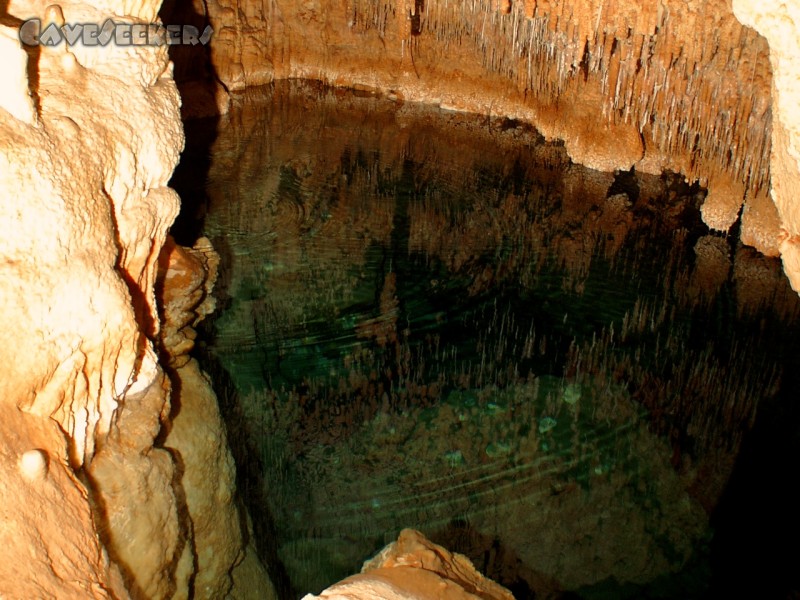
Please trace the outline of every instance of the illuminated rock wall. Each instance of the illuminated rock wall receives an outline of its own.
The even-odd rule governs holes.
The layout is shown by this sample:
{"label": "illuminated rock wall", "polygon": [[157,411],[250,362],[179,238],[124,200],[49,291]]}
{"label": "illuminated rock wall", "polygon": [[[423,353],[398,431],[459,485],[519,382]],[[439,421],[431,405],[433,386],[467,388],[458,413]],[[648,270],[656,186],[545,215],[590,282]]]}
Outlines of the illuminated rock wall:
{"label": "illuminated rock wall", "polygon": [[[798,70],[781,48],[795,38],[797,3],[781,3],[782,11],[754,9],[764,27],[776,27],[772,56],[765,37],[737,20],[728,1],[663,1],[644,5],[626,1],[576,0],[565,2],[493,0],[407,0],[397,3],[380,0],[349,0],[342,2],[272,0],[260,2],[215,0],[208,3],[209,16],[217,34],[210,53],[217,75],[231,91],[285,77],[305,77],[385,93],[392,98],[433,102],[444,107],[531,121],[547,138],[562,139],[574,161],[602,170],[631,169],[652,173],[670,169],[708,186],[709,192],[702,217],[712,229],[729,230],[744,206],[741,235],[744,242],[773,257],[782,253],[786,269],[798,289],[797,219],[789,191],[797,189],[798,167],[789,136],[797,125],[788,126],[793,74]],[[772,70],[778,63],[781,56],[776,86],[773,94]],[[772,128],[776,107],[772,96],[778,97],[778,128]],[[748,14],[750,9],[737,7],[737,13]],[[770,199],[771,188],[779,209]]]}
{"label": "illuminated rock wall", "polygon": [[770,164],[772,178],[771,195],[777,209],[782,227],[780,234],[780,250],[785,270],[795,290],[800,290],[800,203],[797,198],[800,191],[800,99],[800,48],[796,42],[800,37],[800,5],[796,2],[775,2],[753,3],[740,1],[733,1],[734,11],[740,20],[766,37],[770,44],[770,60],[774,75],[771,87],[773,119]]}
{"label": "illuminated rock wall", "polygon": [[[179,318],[188,311],[196,319],[198,280],[207,278],[203,263],[194,264],[194,275],[182,277],[162,269],[161,293],[183,298],[162,337],[156,287],[162,245],[180,206],[177,194],[167,186],[184,144],[177,92],[166,47],[85,46],[23,47],[17,33],[22,20],[38,16],[45,23],[103,23],[109,16],[137,24],[155,21],[160,2],[63,3],[60,7],[41,2],[11,1],[0,8],[0,61],[4,80],[0,97],[0,308],[5,324],[0,335],[0,392],[2,416],[0,435],[0,500],[5,511],[0,532],[0,596],[11,598],[152,598],[187,597],[193,585],[195,598],[219,598],[232,587],[231,569],[244,556],[231,462],[220,420],[207,406],[216,402],[202,373],[183,362],[185,373],[167,375],[161,364],[167,355],[173,362],[191,348],[176,335],[191,326]],[[180,438],[186,422],[203,434],[202,445]],[[158,437],[171,430],[166,448]]]}

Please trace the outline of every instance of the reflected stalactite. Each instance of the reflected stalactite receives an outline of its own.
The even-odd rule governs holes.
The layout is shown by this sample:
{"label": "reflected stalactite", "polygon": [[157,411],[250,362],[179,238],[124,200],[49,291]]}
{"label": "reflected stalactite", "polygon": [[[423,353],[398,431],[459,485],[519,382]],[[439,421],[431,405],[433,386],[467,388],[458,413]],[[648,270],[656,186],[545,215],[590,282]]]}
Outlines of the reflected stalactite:
{"label": "reflected stalactite", "polygon": [[225,312],[218,317],[210,350],[232,379],[243,418],[238,432],[258,448],[277,536],[278,555],[298,588],[314,590],[353,572],[356,554],[369,555],[397,527],[414,526],[433,534],[448,531],[455,517],[498,541],[495,556],[513,556],[516,567],[478,555],[492,578],[548,591],[590,589],[611,578],[644,588],[660,576],[691,577],[711,532],[708,522],[761,405],[782,393],[783,359],[800,317],[800,305],[776,264],[703,227],[698,213],[706,192],[677,175],[607,174],[570,164],[563,147],[545,143],[534,130],[502,120],[486,120],[304,85],[272,88],[266,98],[247,97],[218,139],[212,163],[207,234],[229,249]]}
{"label": "reflected stalactite", "polygon": [[[657,147],[665,156],[687,156],[684,168],[706,181],[724,174],[755,192],[768,187],[771,120],[769,92],[771,72],[766,41],[752,29],[742,26],[728,9],[706,3],[701,11],[664,5],[638,6],[634,15],[612,2],[586,6],[578,2],[543,3],[499,2],[495,0],[416,0],[402,15],[386,0],[352,0],[347,9],[349,26],[363,35],[375,30],[385,44],[394,30],[393,21],[404,18],[409,25],[399,27],[402,48],[413,51],[415,71],[435,75],[447,62],[466,72],[478,61],[485,76],[510,83],[523,97],[542,107],[575,104],[574,98],[597,93],[601,115],[610,122],[632,124],[644,137],[647,147]],[[318,61],[325,66],[332,61],[326,55]],[[685,39],[696,39],[696,43],[686,44]]]}

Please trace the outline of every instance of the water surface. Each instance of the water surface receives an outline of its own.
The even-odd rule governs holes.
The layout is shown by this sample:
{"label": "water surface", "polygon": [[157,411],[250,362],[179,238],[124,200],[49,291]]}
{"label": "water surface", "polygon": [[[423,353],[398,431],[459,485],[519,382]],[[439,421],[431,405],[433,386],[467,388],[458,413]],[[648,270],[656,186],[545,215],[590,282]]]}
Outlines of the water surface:
{"label": "water surface", "polygon": [[718,525],[716,514],[744,443],[763,409],[795,401],[798,303],[775,261],[703,227],[697,210],[706,193],[674,174],[601,173],[571,164],[563,148],[515,121],[458,114],[297,83],[251,92],[222,120],[208,156],[199,157],[209,176],[182,182],[206,201],[201,224],[224,260],[217,292],[221,309],[204,335],[209,368],[222,401],[240,472],[240,489],[254,519],[260,549],[289,598],[318,591],[354,571],[404,527],[416,527],[434,540],[469,556],[480,570],[506,585],[520,598],[574,591],[582,597],[702,597],[731,562],[714,549],[715,534],[738,509],[734,500]]}

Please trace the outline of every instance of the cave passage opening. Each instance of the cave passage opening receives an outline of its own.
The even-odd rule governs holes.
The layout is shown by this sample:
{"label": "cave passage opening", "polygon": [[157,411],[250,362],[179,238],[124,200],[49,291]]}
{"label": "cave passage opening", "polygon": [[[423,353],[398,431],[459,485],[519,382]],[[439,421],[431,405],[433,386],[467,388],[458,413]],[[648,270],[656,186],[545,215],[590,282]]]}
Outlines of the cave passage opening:
{"label": "cave passage opening", "polygon": [[[770,540],[759,526],[739,540],[735,523],[754,501],[752,459],[774,465],[797,449],[798,302],[775,261],[703,226],[698,213],[706,191],[674,174],[601,173],[571,163],[564,149],[524,125],[293,81],[249,91],[238,98],[211,140],[201,121],[187,123],[187,139],[207,139],[209,152],[186,152],[176,186],[187,204],[182,225],[208,236],[222,257],[218,314],[201,330],[198,348],[220,398],[239,472],[239,491],[251,514],[260,554],[287,599],[318,591],[354,572],[404,527],[416,527],[436,542],[469,556],[481,572],[510,588],[518,598],[571,592],[581,597],[699,597],[746,581],[740,563],[751,557],[750,574],[766,569],[771,577],[759,586],[788,587],[792,560],[762,549]],[[799,529],[789,507],[780,515],[786,536]],[[788,432],[784,446],[763,430],[765,421]],[[769,510],[762,497],[754,510]],[[191,174],[196,159],[204,172]],[[190,201],[202,196],[202,211]]]}

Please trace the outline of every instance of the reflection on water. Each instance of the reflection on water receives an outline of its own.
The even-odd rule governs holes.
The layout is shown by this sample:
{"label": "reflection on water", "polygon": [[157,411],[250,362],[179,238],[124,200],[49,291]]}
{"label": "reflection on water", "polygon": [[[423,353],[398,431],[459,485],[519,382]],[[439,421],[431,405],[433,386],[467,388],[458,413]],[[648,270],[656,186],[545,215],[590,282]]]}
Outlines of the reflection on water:
{"label": "reflection on water", "polygon": [[574,589],[586,597],[691,597],[708,585],[709,518],[730,476],[744,436],[754,424],[760,404],[778,396],[797,329],[798,303],[774,262],[702,228],[696,211],[705,193],[673,175],[660,177],[599,173],[570,164],[563,149],[512,121],[472,117],[296,85],[245,97],[224,122],[212,149],[205,231],[223,257],[222,310],[207,338],[215,376],[243,473],[241,487],[256,522],[269,521],[269,545],[295,593],[317,591],[352,572],[404,527],[417,527],[434,540],[471,557],[479,569],[513,589],[519,598]]}

